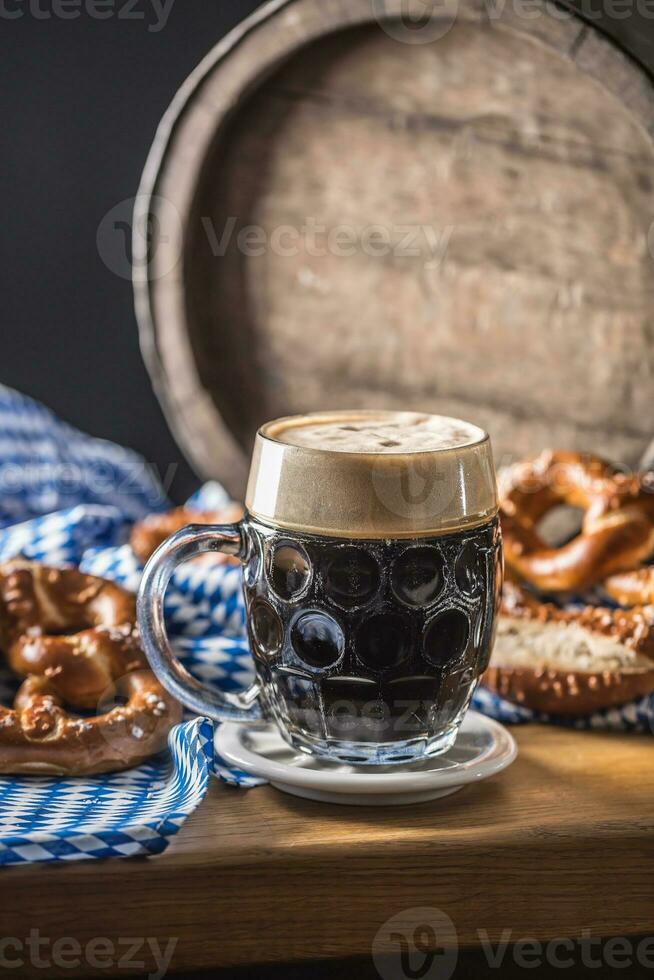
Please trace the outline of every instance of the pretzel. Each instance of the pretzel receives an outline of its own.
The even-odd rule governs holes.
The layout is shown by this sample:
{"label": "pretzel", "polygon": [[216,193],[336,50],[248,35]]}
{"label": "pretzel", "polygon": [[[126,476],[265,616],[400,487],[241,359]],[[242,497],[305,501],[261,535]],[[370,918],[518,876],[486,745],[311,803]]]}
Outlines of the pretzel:
{"label": "pretzel", "polygon": [[547,713],[580,715],[626,703],[654,692],[654,607],[641,607],[628,610],[591,606],[576,610],[564,610],[551,603],[541,602],[510,581],[505,584],[496,638],[490,665],[483,678],[483,683],[501,696],[522,706]]}
{"label": "pretzel", "polygon": [[[567,452],[544,451],[536,458],[517,465],[504,472],[500,480],[501,518],[505,557],[508,567],[519,576],[544,591],[559,592],[584,589],[616,572],[628,570],[644,561],[654,551],[654,495],[641,475],[624,476],[602,458]],[[537,524],[550,510],[561,503],[582,508],[585,512],[581,533],[562,547],[549,547],[537,531]]]}
{"label": "pretzel", "polygon": [[150,756],[164,748],[170,728],[181,719],[181,708],[163,689],[150,670],[128,672],[116,686],[127,699],[127,703],[96,717],[72,717],[63,709],[63,700],[55,684],[46,677],[31,676],[24,681],[17,694],[13,709],[0,707],[0,773],[20,774],[87,775],[120,770],[141,764]]}
{"label": "pretzel", "polygon": [[[233,503],[219,510],[213,511],[197,511],[183,506],[161,514],[152,514],[134,526],[130,539],[130,544],[135,555],[142,564],[146,563],[158,547],[172,534],[191,524],[227,524],[236,523],[242,519],[244,511],[241,505]],[[240,564],[239,560],[231,556],[213,553],[210,557],[215,564]]]}
{"label": "pretzel", "polygon": [[22,677],[32,674],[49,676],[62,675],[60,695],[80,708],[93,708],[109,685],[128,671],[147,665],[134,624],[136,619],[135,598],[118,584],[82,573],[75,569],[59,569],[17,559],[0,566],[0,603],[3,609],[0,631],[0,641],[12,670]]}
{"label": "pretzel", "polygon": [[[11,709],[0,707],[0,772],[45,772],[57,774],[87,774],[117,770],[136,765],[165,746],[168,730],[181,719],[181,707],[170,698],[147,666],[135,625],[135,598],[118,585],[71,569],[57,569],[18,559],[0,566],[0,642],[15,673],[26,678]],[[63,704],[80,709],[94,708],[112,687],[127,695],[127,705],[92,718],[73,718],[64,711]]]}
{"label": "pretzel", "polygon": [[617,573],[610,576],[602,582],[602,588],[607,595],[623,606],[645,605],[654,604],[654,566],[650,565],[629,571]]}

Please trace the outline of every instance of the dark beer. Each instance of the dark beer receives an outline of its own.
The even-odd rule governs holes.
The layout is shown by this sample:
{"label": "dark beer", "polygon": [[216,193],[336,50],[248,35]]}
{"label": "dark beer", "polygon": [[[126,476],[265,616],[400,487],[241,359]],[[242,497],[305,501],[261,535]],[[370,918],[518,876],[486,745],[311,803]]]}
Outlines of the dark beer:
{"label": "dark beer", "polygon": [[283,730],[300,731],[308,749],[333,753],[334,742],[340,743],[339,757],[357,762],[370,757],[363,747],[382,742],[386,757],[399,760],[421,740],[427,742],[434,729],[442,732],[445,741],[456,728],[490,656],[496,597],[500,578],[500,540],[497,520],[458,534],[409,540],[352,540],[285,532],[249,519],[250,552],[245,569],[245,589],[251,647],[265,682],[266,706]]}

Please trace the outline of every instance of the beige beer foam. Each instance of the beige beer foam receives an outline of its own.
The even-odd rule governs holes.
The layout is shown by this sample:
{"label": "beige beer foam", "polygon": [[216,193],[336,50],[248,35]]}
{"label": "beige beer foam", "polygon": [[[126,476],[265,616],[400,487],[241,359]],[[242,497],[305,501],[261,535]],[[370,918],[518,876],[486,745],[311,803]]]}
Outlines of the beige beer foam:
{"label": "beige beer foam", "polygon": [[297,419],[287,419],[275,424],[269,434],[280,442],[297,446],[343,452],[377,453],[389,454],[423,452],[456,448],[479,441],[485,433],[474,425],[446,417],[413,413],[394,413],[382,418],[354,417],[343,419],[328,416],[318,422],[310,416]]}
{"label": "beige beer foam", "polygon": [[294,530],[329,536],[383,538],[440,535],[477,526],[493,518],[499,509],[490,441],[484,430],[461,420],[419,413],[350,411],[323,413],[280,419],[266,424],[257,433],[246,498],[248,511],[263,521]]}

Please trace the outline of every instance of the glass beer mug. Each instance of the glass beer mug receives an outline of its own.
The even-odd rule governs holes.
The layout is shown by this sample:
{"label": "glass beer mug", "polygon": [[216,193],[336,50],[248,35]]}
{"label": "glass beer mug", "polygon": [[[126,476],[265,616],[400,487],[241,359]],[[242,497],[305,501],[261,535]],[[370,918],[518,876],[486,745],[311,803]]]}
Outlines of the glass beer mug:
{"label": "glass beer mug", "polygon": [[[189,708],[214,720],[271,718],[287,741],[297,749],[334,760],[366,764],[415,761],[451,747],[478,680],[489,661],[502,572],[496,481],[489,439],[483,429],[459,420],[411,412],[329,412],[282,419],[264,425],[257,433],[246,499],[246,515],[237,525],[188,527],[173,535],[155,553],[145,569],[138,601],[141,633],[149,661],[165,687]],[[241,559],[249,641],[256,668],[256,683],[243,694],[223,693],[194,679],[173,655],[165,631],[162,599],[176,564],[210,551],[227,553]]]}

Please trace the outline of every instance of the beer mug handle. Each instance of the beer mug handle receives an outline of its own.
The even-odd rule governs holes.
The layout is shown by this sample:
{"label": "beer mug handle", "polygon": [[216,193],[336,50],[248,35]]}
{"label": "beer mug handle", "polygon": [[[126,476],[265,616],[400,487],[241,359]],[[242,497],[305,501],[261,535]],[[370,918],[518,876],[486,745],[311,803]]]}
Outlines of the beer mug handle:
{"label": "beer mug handle", "polygon": [[220,525],[190,525],[172,535],[157,549],[145,566],[137,600],[137,613],[140,632],[145,652],[152,669],[168,692],[193,712],[219,721],[261,718],[258,703],[259,688],[256,682],[243,693],[222,692],[201,682],[192,676],[177,659],[171,648],[166,631],[164,617],[164,596],[173,573],[177,565],[203,553],[218,552],[243,559],[248,552],[246,524],[242,521],[236,524]]}

